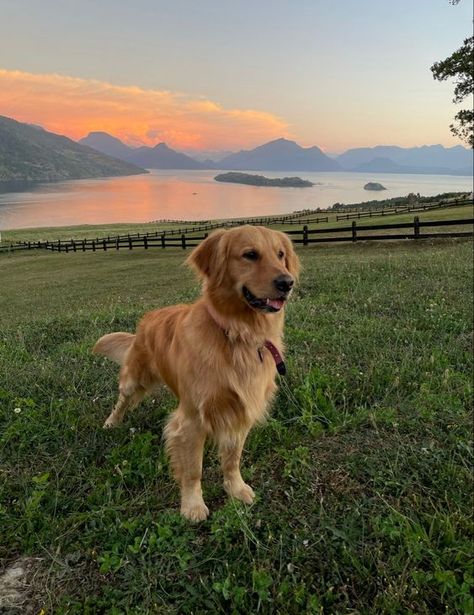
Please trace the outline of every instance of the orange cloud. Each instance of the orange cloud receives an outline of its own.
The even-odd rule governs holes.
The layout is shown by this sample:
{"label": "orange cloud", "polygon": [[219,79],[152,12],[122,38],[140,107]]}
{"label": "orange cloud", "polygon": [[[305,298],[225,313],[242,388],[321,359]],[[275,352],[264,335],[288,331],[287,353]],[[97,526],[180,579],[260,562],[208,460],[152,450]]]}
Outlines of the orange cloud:
{"label": "orange cloud", "polygon": [[0,69],[0,114],[25,122],[36,123],[51,131],[77,139],[85,136],[88,132],[102,130],[114,135],[132,145],[146,144],[151,145],[163,140],[177,149],[236,149],[258,145],[267,140],[290,135],[288,125],[280,118],[270,113],[248,109],[227,109],[212,101],[203,99],[194,99],[186,94],[166,91],[144,89],[133,86],[121,86],[99,81],[52,74],[38,74]]}

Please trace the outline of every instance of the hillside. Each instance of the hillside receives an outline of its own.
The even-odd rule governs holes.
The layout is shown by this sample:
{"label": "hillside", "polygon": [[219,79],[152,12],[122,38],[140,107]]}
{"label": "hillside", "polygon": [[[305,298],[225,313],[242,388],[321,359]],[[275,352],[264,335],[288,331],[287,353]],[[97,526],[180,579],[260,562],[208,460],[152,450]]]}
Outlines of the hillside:
{"label": "hillside", "polygon": [[66,137],[49,132],[41,128],[18,122],[0,115],[0,181],[47,181],[141,174],[147,171],[132,164],[123,162],[100,153],[93,149],[77,143]]}

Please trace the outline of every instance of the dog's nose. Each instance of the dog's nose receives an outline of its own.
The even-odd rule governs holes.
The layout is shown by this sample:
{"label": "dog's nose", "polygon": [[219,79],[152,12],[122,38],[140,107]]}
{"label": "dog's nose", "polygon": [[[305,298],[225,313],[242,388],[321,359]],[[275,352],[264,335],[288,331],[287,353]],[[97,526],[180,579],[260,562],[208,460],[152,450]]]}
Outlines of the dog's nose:
{"label": "dog's nose", "polygon": [[286,293],[290,291],[294,284],[294,279],[288,275],[283,274],[275,278],[273,282],[277,290]]}

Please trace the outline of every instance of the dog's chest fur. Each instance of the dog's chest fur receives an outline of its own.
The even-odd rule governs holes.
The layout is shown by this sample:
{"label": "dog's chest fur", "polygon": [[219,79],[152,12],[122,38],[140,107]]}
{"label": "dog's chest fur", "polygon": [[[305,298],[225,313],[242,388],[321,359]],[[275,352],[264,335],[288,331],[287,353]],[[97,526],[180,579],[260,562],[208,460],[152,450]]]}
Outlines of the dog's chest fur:
{"label": "dog's chest fur", "polygon": [[[268,338],[282,350],[282,337],[283,317],[279,315],[269,320],[263,320],[264,326],[258,329],[254,325],[247,327],[244,323],[224,331],[213,321],[204,307],[195,304],[190,306],[180,306],[179,312],[172,313],[167,317],[168,310],[155,311],[143,324],[146,328],[149,321],[153,321],[156,344],[149,348],[151,363],[155,364],[160,377],[172,390],[186,408],[197,413],[209,434],[224,431],[235,433],[248,430],[255,423],[263,420],[270,402],[276,390],[275,380],[276,370],[274,361],[270,353],[263,345]],[[186,383],[185,387],[179,383]]]}

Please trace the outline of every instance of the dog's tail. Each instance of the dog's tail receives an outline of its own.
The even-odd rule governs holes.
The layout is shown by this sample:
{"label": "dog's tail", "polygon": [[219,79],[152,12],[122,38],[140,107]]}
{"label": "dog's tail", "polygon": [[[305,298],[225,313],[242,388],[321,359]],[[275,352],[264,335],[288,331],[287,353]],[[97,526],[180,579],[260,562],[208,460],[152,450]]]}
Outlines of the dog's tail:
{"label": "dog's tail", "polygon": [[133,343],[136,335],[124,332],[117,332],[104,335],[96,342],[92,350],[94,353],[103,355],[121,365],[123,364],[127,352]]}

